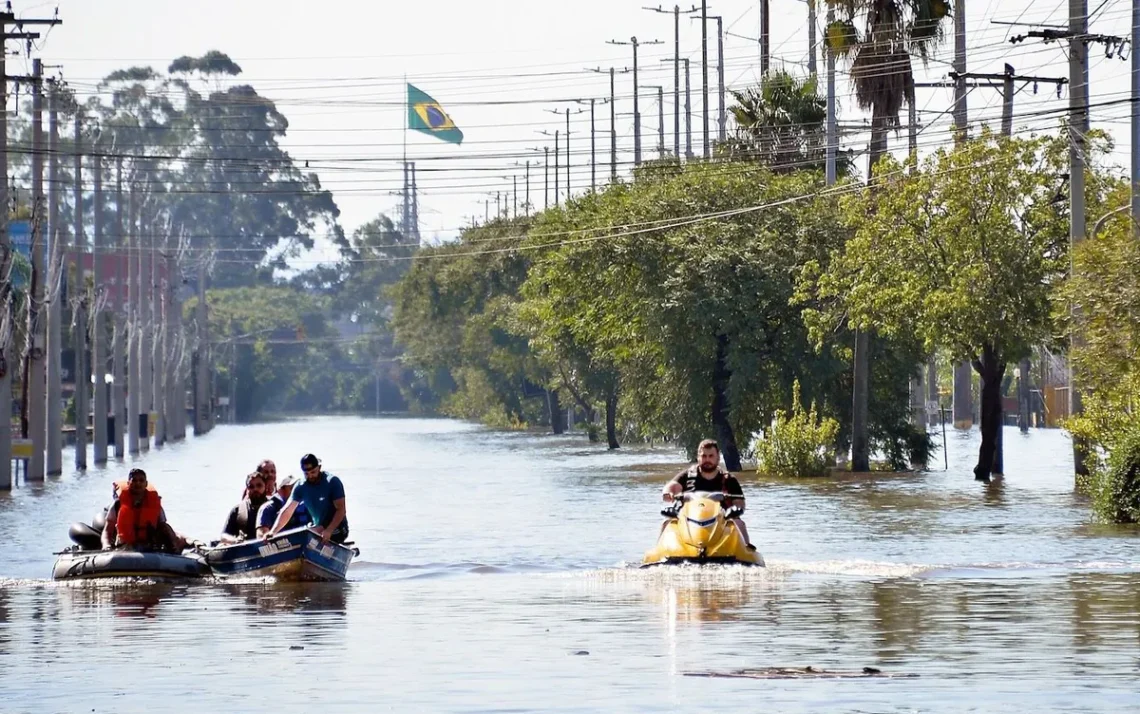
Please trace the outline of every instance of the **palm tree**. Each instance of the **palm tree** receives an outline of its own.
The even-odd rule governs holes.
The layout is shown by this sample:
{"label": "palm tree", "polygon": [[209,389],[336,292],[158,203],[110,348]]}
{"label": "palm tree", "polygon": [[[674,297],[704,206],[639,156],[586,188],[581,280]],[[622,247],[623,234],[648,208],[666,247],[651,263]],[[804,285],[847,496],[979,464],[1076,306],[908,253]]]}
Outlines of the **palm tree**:
{"label": "palm tree", "polygon": [[[948,0],[827,0],[837,17],[827,28],[827,44],[837,55],[850,58],[850,74],[859,107],[871,111],[872,121],[868,174],[870,185],[873,168],[886,151],[888,130],[899,126],[899,113],[904,103],[914,103],[913,55],[926,62],[929,51],[943,38],[945,21],[949,16]],[[870,465],[870,448],[868,436],[869,372],[869,336],[865,330],[858,330],[855,339],[851,467],[853,471],[867,471]]]}
{"label": "palm tree", "polygon": [[[759,87],[732,93],[737,103],[730,110],[737,124],[734,134],[718,148],[718,153],[736,159],[757,160],[779,173],[801,169],[823,170],[826,160],[825,124],[826,120],[826,99],[819,94],[817,81],[815,77],[799,78],[784,69],[766,74]],[[841,173],[845,173],[847,161],[840,156]]]}

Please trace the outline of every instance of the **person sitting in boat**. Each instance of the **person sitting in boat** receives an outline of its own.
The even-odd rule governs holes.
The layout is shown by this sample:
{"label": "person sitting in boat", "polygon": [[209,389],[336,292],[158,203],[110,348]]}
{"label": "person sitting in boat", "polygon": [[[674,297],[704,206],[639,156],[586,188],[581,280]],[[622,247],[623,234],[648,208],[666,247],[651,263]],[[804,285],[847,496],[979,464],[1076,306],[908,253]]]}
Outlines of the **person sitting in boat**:
{"label": "person sitting in boat", "polygon": [[288,502],[278,515],[274,524],[263,538],[269,539],[284,529],[299,506],[303,504],[308,512],[316,533],[321,536],[322,543],[332,542],[343,543],[347,540],[349,531],[346,512],[344,487],[338,477],[330,475],[321,468],[321,463],[314,454],[307,454],[301,458],[301,468],[305,475],[305,481],[295,486]]}
{"label": "person sitting in boat", "polygon": [[[721,505],[726,509],[736,505],[743,514],[745,498],[740,482],[729,472],[721,469],[719,446],[715,440],[705,439],[698,446],[698,463],[674,476],[665,486],[662,493],[663,500],[670,503],[683,492],[717,492],[727,494]],[[739,530],[749,549],[755,550],[749,539],[747,529],[742,519],[737,517],[731,519]]]}
{"label": "person sitting in boat", "polygon": [[261,473],[265,481],[265,492],[267,496],[271,496],[278,489],[277,480],[277,471],[275,463],[269,459],[264,459],[258,465],[256,471]]}
{"label": "person sitting in boat", "polygon": [[[288,502],[298,479],[293,476],[288,476],[278,484],[276,491],[260,509],[258,515],[257,536],[264,537],[270,530],[276,521],[278,515]],[[303,526],[311,522],[304,505],[300,504],[283,528],[287,530]]]}
{"label": "person sitting in boat", "polygon": [[230,511],[219,541],[226,544],[236,543],[255,538],[257,533],[257,519],[260,508],[267,502],[265,478],[260,472],[256,471],[246,476],[246,497]]}
{"label": "person sitting in boat", "polygon": [[121,548],[145,551],[160,551],[180,553],[188,546],[187,540],[176,532],[168,523],[157,489],[149,485],[145,471],[136,467],[129,472],[128,480],[115,483],[113,489],[114,500],[107,512],[102,537],[103,549]]}

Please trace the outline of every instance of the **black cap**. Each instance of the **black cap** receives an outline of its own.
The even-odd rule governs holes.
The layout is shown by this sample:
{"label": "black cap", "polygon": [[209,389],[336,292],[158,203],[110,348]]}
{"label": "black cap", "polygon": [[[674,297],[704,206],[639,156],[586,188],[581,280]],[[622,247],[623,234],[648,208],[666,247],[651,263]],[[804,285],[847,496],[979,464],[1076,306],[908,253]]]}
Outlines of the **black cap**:
{"label": "black cap", "polygon": [[305,455],[301,458],[300,463],[302,469],[311,468],[315,466],[319,466],[320,462],[315,455],[310,453]]}

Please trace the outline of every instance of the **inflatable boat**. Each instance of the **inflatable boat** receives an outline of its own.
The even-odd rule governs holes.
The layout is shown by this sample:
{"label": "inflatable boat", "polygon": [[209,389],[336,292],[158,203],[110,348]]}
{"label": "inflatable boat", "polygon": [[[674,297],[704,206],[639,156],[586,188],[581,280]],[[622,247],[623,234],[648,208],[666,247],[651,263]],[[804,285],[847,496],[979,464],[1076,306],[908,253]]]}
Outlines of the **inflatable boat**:
{"label": "inflatable boat", "polygon": [[344,581],[352,558],[360,552],[356,548],[331,542],[324,543],[308,526],[283,531],[268,541],[259,538],[235,544],[214,547],[204,552],[205,560],[215,575],[258,577],[271,576],[280,581]]}
{"label": "inflatable boat", "polygon": [[101,533],[104,522],[104,515],[100,513],[90,524],[78,522],[70,526],[69,535],[75,544],[71,548],[57,553],[57,559],[53,568],[52,578],[56,580],[91,579],[131,577],[153,579],[178,579],[207,577],[211,575],[210,569],[202,556],[196,553],[185,555],[162,552],[145,552],[126,550],[103,550],[101,544]]}

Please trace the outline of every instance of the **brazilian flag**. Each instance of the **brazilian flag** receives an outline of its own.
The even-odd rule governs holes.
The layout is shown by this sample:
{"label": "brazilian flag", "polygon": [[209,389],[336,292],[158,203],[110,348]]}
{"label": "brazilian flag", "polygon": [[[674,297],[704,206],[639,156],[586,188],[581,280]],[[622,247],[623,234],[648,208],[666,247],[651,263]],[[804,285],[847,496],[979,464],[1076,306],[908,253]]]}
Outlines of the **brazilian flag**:
{"label": "brazilian flag", "polygon": [[408,97],[408,128],[426,133],[444,141],[457,144],[462,144],[463,134],[456,126],[450,117],[432,97],[409,83],[407,87]]}

